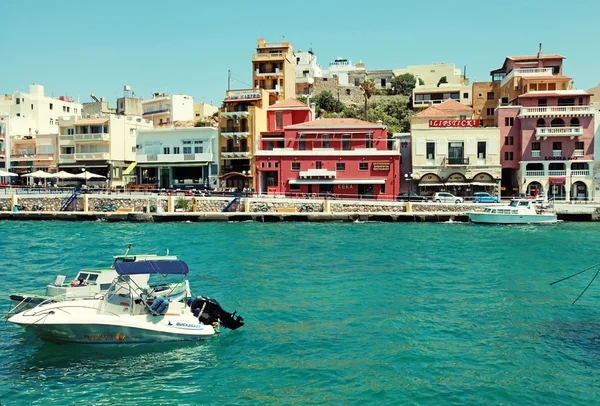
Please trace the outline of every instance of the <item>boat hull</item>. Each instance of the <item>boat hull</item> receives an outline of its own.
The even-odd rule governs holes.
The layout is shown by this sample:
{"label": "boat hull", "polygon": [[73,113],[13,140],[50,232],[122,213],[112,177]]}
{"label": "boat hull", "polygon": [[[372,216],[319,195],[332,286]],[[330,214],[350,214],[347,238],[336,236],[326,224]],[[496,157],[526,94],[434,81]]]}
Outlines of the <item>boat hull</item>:
{"label": "boat hull", "polygon": [[8,321],[21,326],[30,331],[45,341],[58,343],[81,344],[110,344],[115,345],[200,341],[218,334],[220,330],[211,325],[204,325],[188,311],[178,311],[174,308],[172,313],[155,316],[151,314],[129,315],[127,307],[106,309],[101,300],[90,300],[85,303],[78,301],[45,304],[24,312],[19,313],[11,317]]}
{"label": "boat hull", "polygon": [[556,224],[558,220],[556,214],[503,214],[471,212],[467,214],[471,222],[483,224]]}

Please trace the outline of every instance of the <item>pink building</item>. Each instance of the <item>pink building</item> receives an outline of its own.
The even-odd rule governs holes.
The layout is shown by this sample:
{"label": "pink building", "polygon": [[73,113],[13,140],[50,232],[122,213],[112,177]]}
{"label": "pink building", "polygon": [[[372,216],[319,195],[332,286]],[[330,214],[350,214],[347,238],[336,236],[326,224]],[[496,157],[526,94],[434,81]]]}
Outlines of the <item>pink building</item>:
{"label": "pink building", "polygon": [[267,110],[268,131],[262,133],[256,151],[257,190],[262,194],[316,195],[355,198],[363,197],[380,198],[395,196],[399,193],[400,181],[399,165],[400,159],[399,148],[388,139],[387,128],[380,123],[375,124],[355,119],[324,119],[309,121],[310,109],[305,105],[295,100],[288,99],[275,104]]}
{"label": "pink building", "polygon": [[581,90],[558,90],[556,91],[534,91],[518,96],[511,106],[500,107],[497,111],[498,122],[504,142],[502,150],[503,184],[515,192],[530,193],[537,188],[541,191],[547,192],[547,196],[565,200],[593,198],[594,173],[594,108],[590,104],[590,94]]}

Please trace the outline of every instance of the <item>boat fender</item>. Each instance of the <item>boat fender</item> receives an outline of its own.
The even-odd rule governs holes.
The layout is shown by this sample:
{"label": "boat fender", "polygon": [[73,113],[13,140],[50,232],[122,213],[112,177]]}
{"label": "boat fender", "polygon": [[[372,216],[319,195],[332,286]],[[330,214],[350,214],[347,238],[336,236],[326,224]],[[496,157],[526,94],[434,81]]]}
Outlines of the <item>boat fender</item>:
{"label": "boat fender", "polygon": [[154,301],[151,306],[151,310],[156,313],[159,314],[163,314],[164,311],[168,308],[169,304],[168,300],[164,297],[162,296],[158,296]]}

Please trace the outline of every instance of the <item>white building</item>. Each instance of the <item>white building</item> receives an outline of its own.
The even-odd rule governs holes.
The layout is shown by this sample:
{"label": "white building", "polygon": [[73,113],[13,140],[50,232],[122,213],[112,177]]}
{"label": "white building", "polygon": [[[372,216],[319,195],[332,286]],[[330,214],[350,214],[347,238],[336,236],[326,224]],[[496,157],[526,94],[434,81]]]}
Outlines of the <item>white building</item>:
{"label": "white building", "polygon": [[136,157],[137,165],[135,172],[138,184],[145,185],[152,185],[157,188],[163,188],[188,186],[190,187],[209,186],[214,188],[218,187],[219,166],[218,135],[218,129],[213,127],[190,127],[186,128],[170,128],[138,131],[137,142],[138,148]]}
{"label": "white building", "polygon": [[203,121],[210,120],[214,114],[218,112],[218,107],[211,105],[207,103],[199,103],[194,105],[194,121]]}
{"label": "white building", "polygon": [[[0,119],[3,124],[3,133],[5,137],[4,154],[0,154],[0,167],[10,168],[10,153],[13,148],[10,145],[10,140],[16,137],[33,136],[37,134],[59,134],[59,123],[62,119],[81,117],[82,105],[71,100],[66,96],[61,96],[57,98],[44,96],[44,86],[32,84],[29,93],[17,91],[0,99]],[[56,169],[50,165],[49,170]]]}
{"label": "white building", "polygon": [[143,111],[143,117],[153,121],[155,126],[170,126],[175,122],[190,121],[194,120],[194,100],[192,96],[180,94],[170,95],[163,93],[155,93],[151,99],[142,101]]}
{"label": "white building", "polygon": [[321,66],[317,62],[317,58],[312,51],[304,52],[301,50],[295,53],[296,61],[296,65],[295,69],[296,73],[296,83],[303,83],[314,84],[314,77],[322,77],[323,72]]}
{"label": "white building", "polygon": [[469,83],[468,79],[462,74],[460,69],[455,68],[454,64],[441,63],[441,64],[410,66],[405,69],[397,69],[393,71],[396,77],[403,74],[408,73],[412,74],[417,79],[415,88],[413,91],[413,106],[417,108],[439,104],[448,99],[452,99],[468,106],[472,106],[472,87]]}
{"label": "white building", "polygon": [[123,186],[132,180],[131,172],[135,167],[137,147],[136,138],[138,130],[153,128],[153,122],[140,117],[111,114],[95,118],[75,119],[65,121],[61,120],[59,140],[59,169],[74,173],[79,173],[84,170],[92,172],[107,177],[113,186]]}
{"label": "white building", "polygon": [[349,60],[339,57],[333,62],[329,63],[329,69],[322,72],[322,77],[327,78],[338,78],[338,86],[349,86],[349,73],[355,71],[361,70],[365,70],[365,64],[361,62],[355,65]]}

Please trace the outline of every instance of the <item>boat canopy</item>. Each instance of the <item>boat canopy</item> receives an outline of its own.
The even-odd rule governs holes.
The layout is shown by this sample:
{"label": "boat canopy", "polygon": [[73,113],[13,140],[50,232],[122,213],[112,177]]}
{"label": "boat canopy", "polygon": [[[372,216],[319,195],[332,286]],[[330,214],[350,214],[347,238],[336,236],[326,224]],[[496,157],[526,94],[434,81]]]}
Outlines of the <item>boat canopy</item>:
{"label": "boat canopy", "polygon": [[189,272],[189,266],[183,261],[178,260],[166,261],[157,261],[145,260],[147,261],[131,262],[115,262],[114,265],[118,275],[128,275],[151,274],[170,274],[187,275]]}

